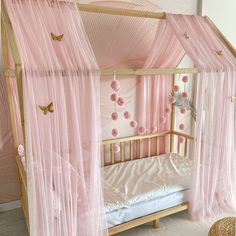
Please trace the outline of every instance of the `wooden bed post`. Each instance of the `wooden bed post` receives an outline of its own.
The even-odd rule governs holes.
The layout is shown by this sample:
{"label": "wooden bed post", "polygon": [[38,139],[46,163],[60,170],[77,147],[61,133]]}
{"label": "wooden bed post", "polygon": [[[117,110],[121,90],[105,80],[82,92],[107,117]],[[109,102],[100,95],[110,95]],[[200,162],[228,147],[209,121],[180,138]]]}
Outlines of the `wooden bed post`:
{"label": "wooden bed post", "polygon": [[[10,84],[11,84],[10,78],[4,78],[6,82],[7,92],[9,109],[10,113],[11,123],[14,141],[15,152],[19,142],[18,139],[17,130],[16,117],[13,100],[13,96]],[[4,69],[4,72],[7,67],[7,63],[8,59],[9,51],[8,45],[6,32],[5,27],[3,23],[3,21],[1,18],[1,33],[2,41],[3,59],[3,71]]]}
{"label": "wooden bed post", "polygon": [[[174,150],[174,136],[175,120],[175,107],[172,103],[171,110],[171,128],[170,143],[170,151],[173,152]],[[175,74],[173,74],[172,83],[173,87],[175,84]]]}
{"label": "wooden bed post", "polygon": [[[25,143],[25,139],[24,118],[23,95],[22,76],[22,72],[21,61],[15,39],[14,33],[8,14],[3,0],[1,1],[1,5],[2,33],[2,41],[3,53],[4,71],[8,69],[7,67],[8,49],[8,40],[11,48],[11,51],[15,66],[15,75],[17,83],[17,87],[18,91],[19,101],[21,120],[22,130],[24,139],[24,143]],[[18,139],[16,123],[16,118],[13,106],[13,101],[8,105],[10,105],[10,109],[12,122],[13,126],[13,131],[15,142],[18,146]],[[8,91],[8,95],[11,102],[12,98],[13,100],[12,93],[10,86],[10,81],[7,81]]]}
{"label": "wooden bed post", "polygon": [[14,100],[12,88],[11,83],[13,82],[12,78],[16,77],[17,87],[18,92],[21,120],[22,129],[24,141],[25,146],[25,136],[24,123],[23,100],[22,73],[20,56],[19,55],[11,23],[4,4],[4,0],[1,0],[1,34],[2,38],[3,60],[3,67],[4,71],[8,71],[9,46],[10,44],[11,51],[15,66],[15,73],[7,77],[4,72],[4,77],[6,81],[8,101],[11,119],[11,124],[13,132],[15,150],[15,154],[18,172],[18,177],[20,186],[20,190],[19,195],[20,193],[21,204],[24,214],[27,226],[29,231],[29,214],[28,209],[27,188],[27,179],[25,170],[23,165],[17,154],[17,150],[19,143],[17,129],[17,125],[16,114],[14,106]]}
{"label": "wooden bed post", "polygon": [[160,219],[157,219],[153,221],[153,227],[156,229],[160,228]]}

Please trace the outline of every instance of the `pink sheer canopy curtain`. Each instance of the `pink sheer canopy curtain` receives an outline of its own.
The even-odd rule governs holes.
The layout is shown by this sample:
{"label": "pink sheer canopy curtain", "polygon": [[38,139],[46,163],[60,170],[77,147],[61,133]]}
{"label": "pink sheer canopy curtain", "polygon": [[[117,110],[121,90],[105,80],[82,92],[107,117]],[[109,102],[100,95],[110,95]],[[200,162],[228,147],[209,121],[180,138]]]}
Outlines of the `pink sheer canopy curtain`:
{"label": "pink sheer canopy curtain", "polygon": [[[101,184],[100,151],[100,101],[99,86],[100,80],[97,63],[86,36],[79,12],[74,1],[24,0],[20,1],[6,0],[5,2],[13,27],[22,61],[23,71],[24,109],[26,130],[26,149],[30,231],[31,236],[98,236],[107,233],[103,231],[104,223],[102,217],[103,201]],[[39,106],[48,106],[48,110],[44,113]],[[52,37],[51,32],[55,35],[61,37]]]}
{"label": "pink sheer canopy curtain", "polygon": [[[139,92],[138,101],[138,124],[141,132],[143,127],[147,133],[152,133],[170,130],[171,113],[167,112],[166,108],[172,109],[168,101],[168,96],[172,93],[173,79],[173,75],[149,75],[140,77],[140,82],[138,86],[138,94]],[[177,38],[173,33],[168,22],[165,20],[160,20],[156,31],[156,35],[151,48],[148,56],[144,65],[144,68],[159,68],[176,67],[184,56],[185,52],[183,48],[179,42]]]}
{"label": "pink sheer canopy curtain", "polygon": [[174,33],[178,38],[187,53],[201,72],[195,76],[196,90],[197,120],[195,127],[195,136],[193,152],[194,164],[191,200],[190,201],[190,212],[194,219],[198,219],[216,215],[224,211],[236,210],[236,166],[235,149],[236,145],[235,134],[235,104],[231,102],[231,96],[236,94],[236,60],[228,48],[224,45],[223,40],[219,33],[207,17],[194,16],[172,15],[167,14],[167,20],[171,26]]}

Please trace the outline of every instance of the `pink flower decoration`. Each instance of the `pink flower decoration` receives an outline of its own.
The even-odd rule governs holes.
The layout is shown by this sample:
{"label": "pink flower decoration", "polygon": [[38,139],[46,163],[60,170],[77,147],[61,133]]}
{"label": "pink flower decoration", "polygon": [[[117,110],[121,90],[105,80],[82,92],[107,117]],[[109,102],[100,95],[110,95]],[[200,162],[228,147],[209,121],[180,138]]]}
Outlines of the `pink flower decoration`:
{"label": "pink flower decoration", "polygon": [[123,113],[125,114],[124,115],[125,119],[130,119],[131,117],[131,113],[127,111]]}
{"label": "pink flower decoration", "polygon": [[21,157],[23,157],[25,153],[24,148],[24,147],[21,143],[18,147],[18,155]]}
{"label": "pink flower decoration", "polygon": [[179,86],[177,85],[175,85],[173,90],[175,91],[173,92],[178,92],[179,90]]}
{"label": "pink flower decoration", "polygon": [[118,134],[118,130],[114,128],[113,130],[112,128],[112,136],[116,137]]}
{"label": "pink flower decoration", "polygon": [[178,140],[180,144],[181,143],[184,143],[185,142],[185,138],[183,136],[179,136]]}
{"label": "pink flower decoration", "polygon": [[152,133],[156,133],[157,131],[157,127],[153,126],[152,128],[151,126],[151,131]]}
{"label": "pink flower decoration", "polygon": [[180,108],[180,112],[181,114],[185,114],[186,113],[186,109],[184,108]]}
{"label": "pink flower decoration", "polygon": [[111,95],[111,101],[112,101],[116,102],[118,99],[118,94],[114,93]]}
{"label": "pink flower decoration", "polygon": [[114,144],[113,147],[114,154],[115,153],[119,153],[120,151],[120,146],[118,144]]}
{"label": "pink flower decoration", "polygon": [[130,122],[130,126],[135,129],[137,126],[137,122],[134,120]]}
{"label": "pink flower decoration", "polygon": [[111,88],[115,91],[118,91],[120,88],[120,84],[117,80],[113,80],[111,84]]}
{"label": "pink flower decoration", "polygon": [[188,81],[188,76],[183,76],[182,81],[185,83],[189,82]]}
{"label": "pink flower decoration", "polygon": [[142,126],[141,127],[140,126],[138,130],[139,134],[144,134],[146,132],[146,128]]}
{"label": "pink flower decoration", "polygon": [[121,97],[119,97],[117,101],[117,103],[119,106],[123,106],[124,104],[124,99]]}
{"label": "pink flower decoration", "polygon": [[173,96],[171,96],[170,99],[170,103],[173,104],[176,102],[176,98]]}
{"label": "pink flower decoration", "polygon": [[113,112],[111,115],[112,120],[117,120],[118,118],[118,113],[117,112]]}
{"label": "pink flower decoration", "polygon": [[170,113],[171,109],[168,107],[166,107],[165,110],[166,113]]}
{"label": "pink flower decoration", "polygon": [[166,122],[166,116],[165,118],[164,116],[160,118],[160,123],[163,124]]}
{"label": "pink flower decoration", "polygon": [[179,126],[180,131],[181,130],[185,130],[185,126],[182,122]]}
{"label": "pink flower decoration", "polygon": [[183,98],[188,98],[188,93],[187,92],[183,92],[182,95]]}

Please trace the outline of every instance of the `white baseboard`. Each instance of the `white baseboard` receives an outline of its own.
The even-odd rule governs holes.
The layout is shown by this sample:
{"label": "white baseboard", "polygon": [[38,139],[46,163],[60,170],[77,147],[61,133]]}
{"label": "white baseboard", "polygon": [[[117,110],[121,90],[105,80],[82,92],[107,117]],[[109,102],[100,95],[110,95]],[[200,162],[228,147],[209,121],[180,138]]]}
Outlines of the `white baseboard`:
{"label": "white baseboard", "polygon": [[0,212],[3,212],[11,210],[18,208],[22,207],[21,206],[20,200],[16,200],[18,201],[13,201],[6,203],[4,203],[0,204]]}

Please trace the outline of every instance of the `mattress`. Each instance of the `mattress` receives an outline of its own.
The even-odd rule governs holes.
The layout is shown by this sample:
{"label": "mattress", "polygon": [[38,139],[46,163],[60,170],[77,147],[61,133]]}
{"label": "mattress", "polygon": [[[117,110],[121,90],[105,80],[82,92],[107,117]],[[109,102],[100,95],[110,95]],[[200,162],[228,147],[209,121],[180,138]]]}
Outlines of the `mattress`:
{"label": "mattress", "polygon": [[[188,196],[190,185],[190,178],[192,166],[192,161],[183,157],[173,153],[169,153],[154,157],[145,158],[104,167],[103,170],[104,198],[105,205],[104,210],[107,224],[106,225],[107,228],[129,221],[142,216],[175,206],[184,202],[188,201]],[[22,162],[25,168],[25,158],[21,158]]]}
{"label": "mattress", "polygon": [[105,213],[106,224],[105,228],[109,228],[140,217],[156,212],[172,207],[173,207],[188,201],[189,191],[191,190],[183,190],[185,191],[181,191],[174,193],[173,193],[164,197],[158,198],[152,200],[139,203],[127,208],[123,208],[109,212]]}
{"label": "mattress", "polygon": [[192,161],[183,157],[173,153],[169,153],[155,157],[151,157],[104,167],[104,191],[105,209],[104,209],[109,227],[134,219],[138,217],[171,207],[187,201],[188,195],[188,190],[190,187],[190,178],[192,166]]}

